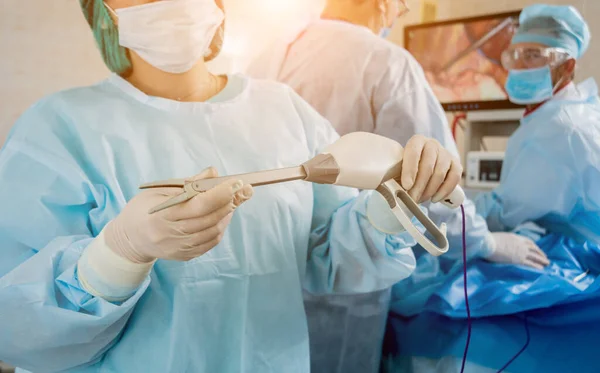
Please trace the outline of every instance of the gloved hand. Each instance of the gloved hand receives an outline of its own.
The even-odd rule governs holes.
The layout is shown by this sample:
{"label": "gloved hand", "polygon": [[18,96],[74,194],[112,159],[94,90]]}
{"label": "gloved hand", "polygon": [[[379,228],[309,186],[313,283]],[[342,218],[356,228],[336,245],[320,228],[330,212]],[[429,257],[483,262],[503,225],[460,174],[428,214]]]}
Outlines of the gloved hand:
{"label": "gloved hand", "polygon": [[449,151],[444,148],[437,140],[425,137],[420,135],[416,135],[411,138],[404,148],[404,153],[402,163],[402,175],[397,180],[401,186],[405,189],[415,202],[420,203],[430,200],[435,203],[442,200],[450,195],[458,184],[462,176],[462,167],[460,161]]}
{"label": "gloved hand", "polygon": [[[181,192],[180,189],[168,188],[149,190],[142,192],[128,203],[118,217],[108,224],[104,231],[105,241],[109,248],[122,257],[134,263],[149,263],[157,259],[163,259],[185,261],[201,256],[216,246],[221,240],[235,209],[252,196],[253,192],[251,185],[242,186],[241,181],[231,180],[195,197],[187,202],[153,214],[148,213],[149,209]],[[209,168],[193,179],[212,178],[218,176],[215,169]]]}
{"label": "gloved hand", "polygon": [[511,233],[498,232],[490,234],[493,240],[492,246],[493,250],[492,254],[487,257],[486,260],[497,263],[523,265],[538,269],[542,269],[550,264],[546,255],[531,239]]}

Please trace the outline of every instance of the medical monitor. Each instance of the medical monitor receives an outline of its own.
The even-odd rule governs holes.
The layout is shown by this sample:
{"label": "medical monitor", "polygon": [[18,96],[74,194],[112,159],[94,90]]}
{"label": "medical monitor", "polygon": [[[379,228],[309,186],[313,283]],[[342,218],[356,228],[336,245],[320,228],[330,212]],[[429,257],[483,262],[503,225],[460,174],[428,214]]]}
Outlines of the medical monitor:
{"label": "medical monitor", "polygon": [[501,54],[509,45],[518,25],[519,11],[505,13],[408,26],[404,29],[404,46],[413,55],[423,68],[427,79],[445,110],[449,112],[461,111],[511,109],[521,107],[510,102],[504,88],[508,73],[501,65]]}

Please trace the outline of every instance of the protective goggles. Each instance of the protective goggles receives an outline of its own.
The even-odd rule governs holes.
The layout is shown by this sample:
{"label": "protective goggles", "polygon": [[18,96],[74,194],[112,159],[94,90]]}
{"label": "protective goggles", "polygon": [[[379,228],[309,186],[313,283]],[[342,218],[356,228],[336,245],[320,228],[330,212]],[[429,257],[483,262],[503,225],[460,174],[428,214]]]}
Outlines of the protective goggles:
{"label": "protective goggles", "polygon": [[502,65],[507,70],[519,70],[540,68],[546,66],[555,67],[572,58],[567,51],[559,48],[547,47],[525,46],[511,46],[502,53]]}

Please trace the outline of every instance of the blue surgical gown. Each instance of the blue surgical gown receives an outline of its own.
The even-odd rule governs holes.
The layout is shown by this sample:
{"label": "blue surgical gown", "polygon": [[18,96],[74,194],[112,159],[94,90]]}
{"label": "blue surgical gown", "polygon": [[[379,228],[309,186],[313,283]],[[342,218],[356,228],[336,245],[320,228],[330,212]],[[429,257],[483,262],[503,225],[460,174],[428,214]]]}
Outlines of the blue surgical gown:
{"label": "blue surgical gown", "polygon": [[65,91],[45,98],[28,110],[18,121],[0,155],[0,360],[34,372],[242,372],[305,373],[309,371],[308,335],[301,288],[316,293],[354,293],[381,290],[410,275],[416,263],[411,248],[415,243],[407,234],[387,235],[376,230],[365,217],[369,193],[347,188],[296,182],[256,188],[254,197],[237,211],[221,243],[207,254],[188,262],[159,260],[145,282],[131,298],[117,305],[87,293],[78,281],[76,262],[89,244],[137,192],[137,186],[144,182],[192,175],[209,166],[215,166],[222,175],[299,165],[338,138],[331,126],[290,89],[281,85],[231,75],[226,89],[208,103],[181,103],[145,95],[115,74],[97,85]]}
{"label": "blue surgical gown", "polygon": [[500,186],[493,191],[480,196],[476,201],[477,211],[485,217],[492,231],[510,231],[527,222],[534,222],[551,232],[564,234],[577,239],[600,243],[600,103],[597,86],[592,78],[578,85],[571,84],[549,101],[522,119],[520,127],[509,140],[503,165]]}

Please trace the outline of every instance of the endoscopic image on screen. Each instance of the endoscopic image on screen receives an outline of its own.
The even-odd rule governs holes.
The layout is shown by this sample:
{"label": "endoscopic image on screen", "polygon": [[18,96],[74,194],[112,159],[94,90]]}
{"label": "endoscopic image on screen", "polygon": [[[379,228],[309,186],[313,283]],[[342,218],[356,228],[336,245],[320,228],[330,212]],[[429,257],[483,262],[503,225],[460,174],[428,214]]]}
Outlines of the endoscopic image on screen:
{"label": "endoscopic image on screen", "polygon": [[498,101],[507,100],[507,95],[504,88],[508,73],[501,65],[501,54],[509,46],[516,27],[516,17],[504,17],[498,18],[450,23],[412,29],[407,30],[407,48],[410,52],[424,68],[426,76],[436,95],[442,104],[467,102]]}

